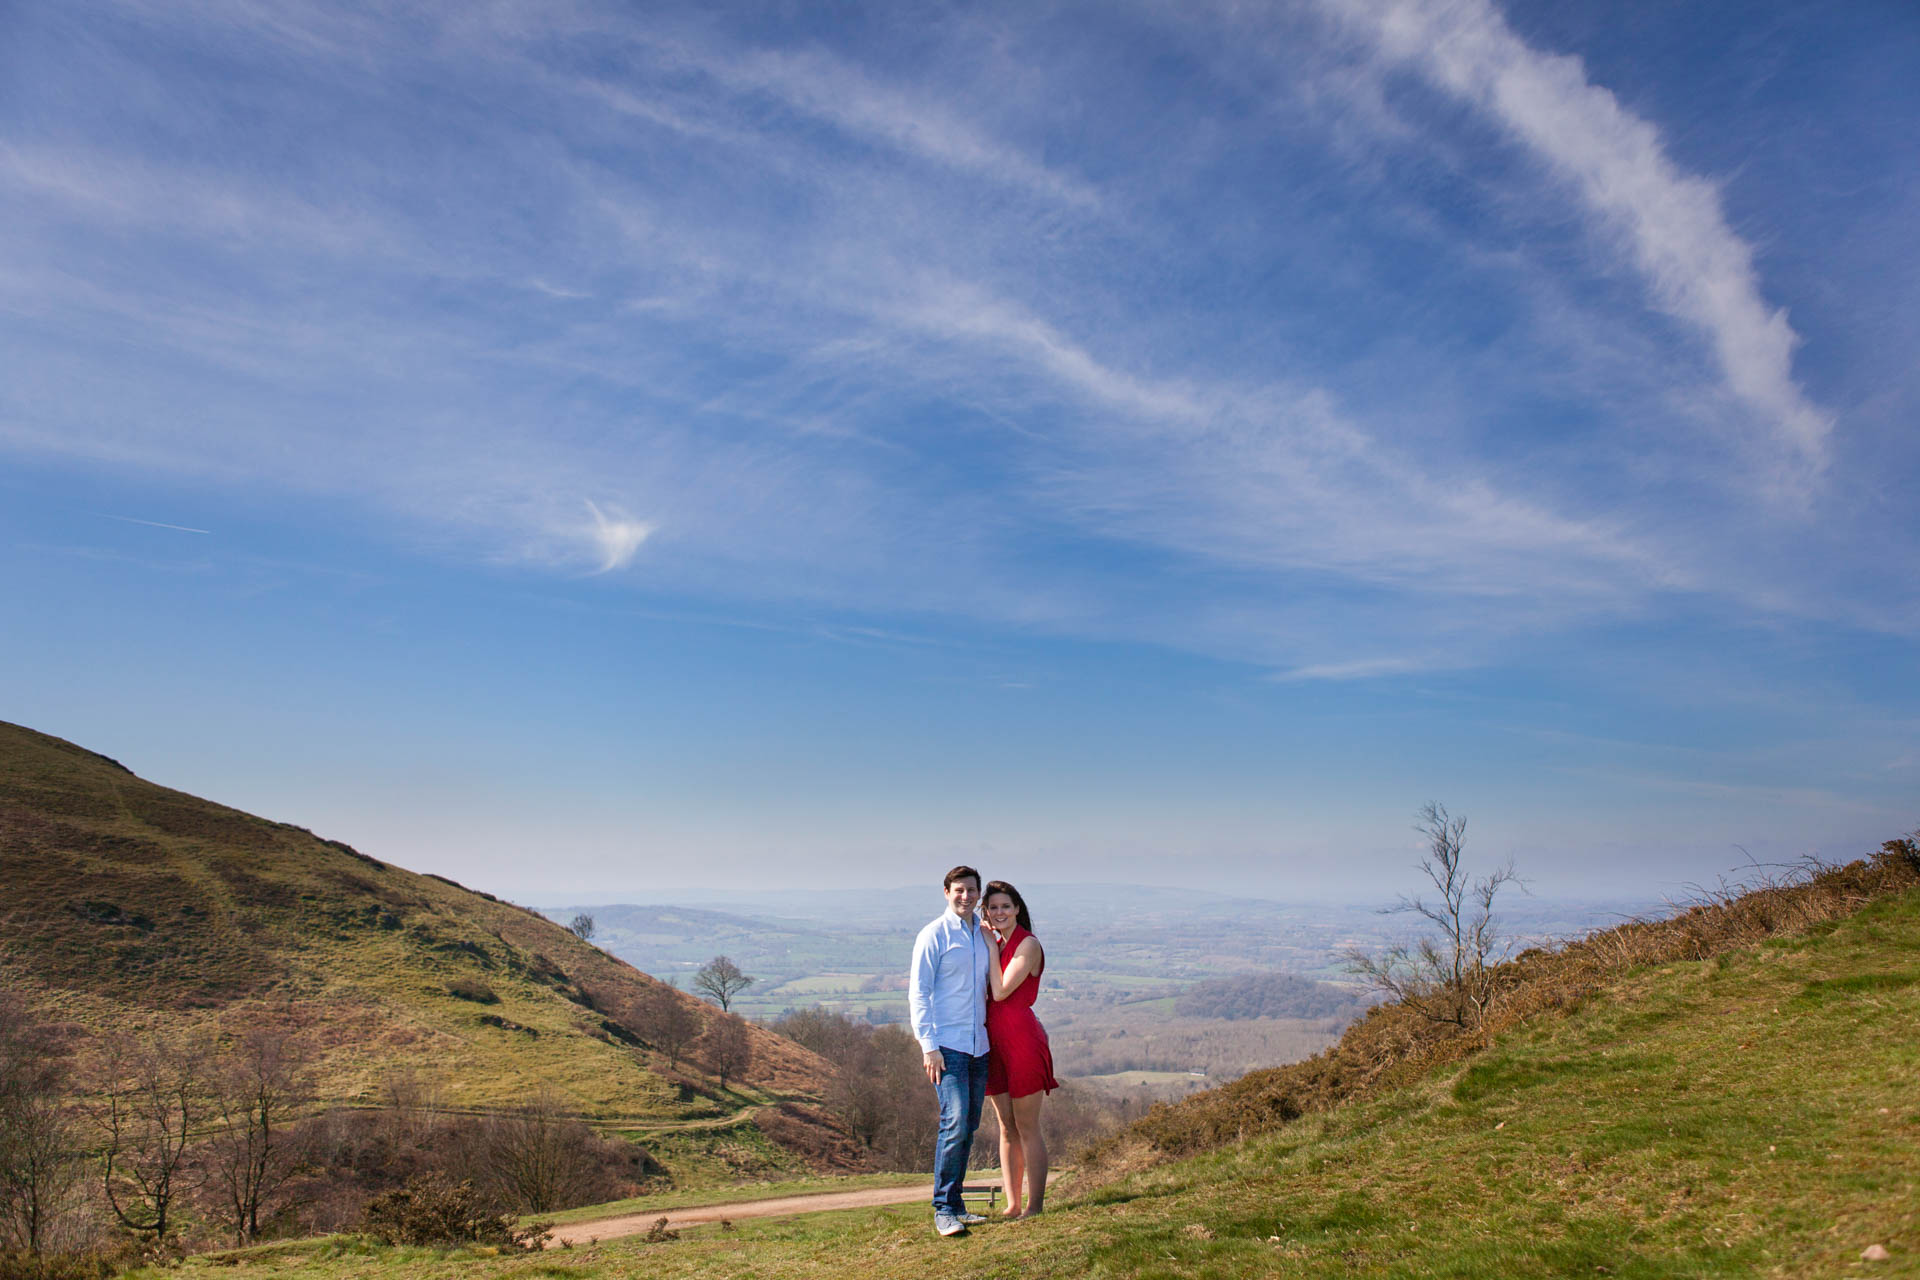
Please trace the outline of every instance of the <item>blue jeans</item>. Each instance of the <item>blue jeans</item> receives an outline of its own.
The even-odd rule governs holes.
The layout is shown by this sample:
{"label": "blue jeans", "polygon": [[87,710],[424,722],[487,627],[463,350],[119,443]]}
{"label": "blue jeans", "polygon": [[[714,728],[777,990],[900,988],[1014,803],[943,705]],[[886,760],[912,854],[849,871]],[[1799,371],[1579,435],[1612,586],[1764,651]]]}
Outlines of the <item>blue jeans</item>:
{"label": "blue jeans", "polygon": [[932,1202],[935,1213],[964,1213],[962,1191],[971,1145],[982,1114],[986,1087],[988,1058],[941,1047],[945,1069],[937,1085],[940,1119],[935,1155],[935,1183]]}

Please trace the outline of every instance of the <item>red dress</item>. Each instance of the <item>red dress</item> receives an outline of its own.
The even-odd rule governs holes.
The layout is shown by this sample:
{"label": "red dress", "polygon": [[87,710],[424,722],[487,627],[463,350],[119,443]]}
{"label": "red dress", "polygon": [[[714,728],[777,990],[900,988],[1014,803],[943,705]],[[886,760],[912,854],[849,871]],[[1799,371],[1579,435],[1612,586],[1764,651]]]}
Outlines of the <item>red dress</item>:
{"label": "red dress", "polygon": [[[1006,1000],[989,999],[986,1010],[986,1026],[990,1049],[987,1082],[988,1095],[1006,1093],[1017,1098],[1057,1088],[1047,1034],[1032,1010],[1038,993],[1040,973],[1030,973]],[[1030,932],[1017,926],[1000,949],[1002,973]]]}

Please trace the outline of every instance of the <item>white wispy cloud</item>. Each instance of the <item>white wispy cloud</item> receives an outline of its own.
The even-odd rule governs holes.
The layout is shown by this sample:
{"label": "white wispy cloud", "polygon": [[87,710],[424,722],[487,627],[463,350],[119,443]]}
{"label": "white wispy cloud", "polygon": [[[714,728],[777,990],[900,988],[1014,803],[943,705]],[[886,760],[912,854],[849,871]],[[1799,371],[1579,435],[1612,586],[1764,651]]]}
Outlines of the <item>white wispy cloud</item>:
{"label": "white wispy cloud", "polygon": [[1366,33],[1384,59],[1416,69],[1433,84],[1479,108],[1571,184],[1591,213],[1617,235],[1660,309],[1696,328],[1711,345],[1727,389],[1760,418],[1766,444],[1758,451],[1764,481],[1781,496],[1800,498],[1827,466],[1833,415],[1811,402],[1793,376],[1793,353],[1799,341],[1784,311],[1764,298],[1751,246],[1727,223],[1716,184],[1675,164],[1656,126],[1624,108],[1612,91],[1591,81],[1580,59],[1537,50],[1521,39],[1489,0],[1319,0],[1337,19]]}
{"label": "white wispy cloud", "polygon": [[272,188],[234,173],[195,170],[179,164],[156,163],[140,155],[72,146],[58,148],[0,143],[0,191],[30,194],[77,217],[108,225],[132,225],[165,230],[197,239],[210,236],[275,245],[297,245],[304,251],[359,258],[404,256],[415,251],[392,220],[351,206],[305,199],[289,190]]}
{"label": "white wispy cloud", "polygon": [[[734,93],[768,94],[788,108],[839,129],[849,136],[925,162],[1092,210],[1102,204],[1098,190],[1080,178],[1038,161],[987,131],[976,121],[936,100],[881,80],[863,68],[821,49],[789,50],[764,49],[729,55],[692,44],[659,42],[656,47],[677,64],[699,70]],[[683,117],[673,116],[669,127],[688,128]],[[638,109],[650,112],[658,109],[635,103]]]}
{"label": "white wispy cloud", "polygon": [[1101,203],[1097,189],[1073,176],[1030,159],[1026,154],[988,135],[966,119],[864,76],[843,62],[811,53],[804,55],[761,55],[748,61],[743,68],[754,83],[780,93],[786,101],[854,133],[881,140],[909,154],[1010,185],[1021,186],[1062,201],[1091,208]]}
{"label": "white wispy cloud", "polygon": [[1614,523],[1567,514],[1505,487],[1464,460],[1437,470],[1354,422],[1325,391],[1147,376],[1115,368],[1055,325],[977,284],[941,278],[927,282],[919,305],[874,304],[885,317],[979,349],[983,359],[1012,358],[1094,412],[1085,420],[1067,419],[1052,432],[1057,451],[1033,482],[1049,503],[1110,534],[1240,564],[1325,570],[1417,589],[1496,595],[1546,591],[1556,595],[1632,594],[1687,585],[1693,576],[1665,552]]}
{"label": "white wispy cloud", "polygon": [[654,525],[616,513],[609,515],[590,499],[585,504],[592,518],[589,540],[598,559],[597,573],[605,573],[626,567],[632,562],[640,547],[655,531]]}
{"label": "white wispy cloud", "polygon": [[[920,608],[1251,655],[1309,680],[1372,675],[1338,624],[1302,618],[1301,581],[1368,592],[1366,652],[1422,652],[1446,599],[1473,601],[1437,621],[1454,638],[1633,614],[1663,592],[1714,592],[1762,609],[1802,607],[1792,593],[1766,600],[1751,574],[1718,574],[1709,520],[1685,529],[1646,503],[1587,501],[1577,480],[1482,447],[1474,403],[1415,422],[1365,402],[1365,381],[1276,340],[1221,354],[1188,342],[1186,319],[1261,325],[1280,304],[1214,274],[1210,194],[1157,188],[1159,157],[1133,153],[1128,124],[1159,113],[1102,83],[1058,77],[1066,133],[1096,135],[1113,112],[1097,185],[1041,145],[1047,119],[1012,124],[979,55],[915,78],[885,60],[800,42],[784,48],[666,34],[614,7],[568,7],[555,40],[543,5],[476,16],[455,41],[381,42],[394,81],[443,87],[454,158],[431,173],[356,170],[322,135],[285,183],[268,167],[23,141],[0,150],[0,194],[47,216],[0,263],[25,282],[37,328],[104,315],[141,350],[168,344],[202,366],[168,384],[193,412],[156,413],[72,364],[88,404],[69,421],[0,417],[0,439],[103,458],[150,460],[345,494],[448,530],[444,545],[555,571],[627,569],[659,527],[673,532],[641,562],[647,577],[729,594]],[[1791,331],[1761,300],[1750,248],[1728,229],[1711,185],[1676,170],[1655,133],[1565,61],[1528,49],[1486,4],[1357,3],[1349,9],[1385,62],[1416,69],[1510,127],[1620,233],[1662,304],[1721,344],[1726,383],[1773,424],[1765,434],[1782,475],[1818,471],[1826,428],[1791,380]],[[1126,548],[1211,577],[1222,595],[1169,622],[1170,573],[1149,585],[1049,565],[1045,538]],[[141,277],[52,279],[44,265],[97,225],[140,245]],[[304,87],[386,122],[387,101],[328,43]],[[1223,155],[1259,155],[1273,121],[1188,104]],[[1262,269],[1343,247],[1279,221],[1256,229]],[[322,12],[263,33],[217,8],[225,38],[302,50]],[[1186,317],[1159,307],[1184,272],[1206,291]],[[1399,122],[1393,146],[1420,145],[1426,122]],[[989,444],[961,434],[981,418],[1002,425]],[[523,102],[510,119],[458,103]],[[576,63],[581,31],[611,55]],[[1513,383],[1475,388],[1496,411]],[[1368,323],[1399,324],[1394,297]],[[1057,83],[1041,51],[1031,77]],[[1387,128],[1382,105],[1355,127]]]}

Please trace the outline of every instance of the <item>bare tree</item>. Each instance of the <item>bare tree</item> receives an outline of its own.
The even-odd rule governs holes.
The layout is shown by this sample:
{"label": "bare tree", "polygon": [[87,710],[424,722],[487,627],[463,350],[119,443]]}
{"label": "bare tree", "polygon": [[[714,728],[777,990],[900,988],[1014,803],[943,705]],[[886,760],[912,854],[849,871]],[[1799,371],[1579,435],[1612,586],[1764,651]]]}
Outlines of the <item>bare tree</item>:
{"label": "bare tree", "polygon": [[731,1000],[756,980],[743,973],[730,958],[720,954],[695,974],[693,985],[696,991],[714,1000],[724,1012],[730,1010]]}
{"label": "bare tree", "polygon": [[583,941],[590,941],[596,931],[596,925],[593,915],[586,913],[578,913],[568,924],[568,929]]}
{"label": "bare tree", "polygon": [[688,1045],[701,1033],[702,1021],[697,1009],[674,988],[658,983],[650,985],[628,1005],[627,1019],[642,1038],[669,1057],[672,1064],[677,1066]]}
{"label": "bare tree", "polygon": [[1351,967],[1379,991],[1402,1002],[1430,1020],[1469,1028],[1480,1024],[1493,995],[1493,969],[1506,954],[1492,909],[1502,887],[1520,882],[1511,860],[1487,876],[1472,880],[1464,866],[1465,817],[1453,818],[1443,805],[1431,801],[1421,809],[1415,829],[1427,839],[1428,855],[1418,864],[1439,898],[1403,897],[1389,912],[1412,912],[1438,930],[1411,944],[1397,944],[1376,958],[1356,949],[1347,954]]}
{"label": "bare tree", "polygon": [[69,1106],[67,1064],[46,1024],[17,1000],[0,993],[0,1243],[37,1255],[54,1245],[58,1227],[74,1207],[83,1171]]}
{"label": "bare tree", "polygon": [[105,1199],[116,1218],[126,1228],[164,1242],[175,1227],[174,1207],[183,1194],[196,1190],[202,1178],[186,1159],[190,1139],[213,1113],[205,1051],[196,1046],[167,1046],[151,1039],[111,1046],[101,1069],[94,1118],[103,1133],[102,1172]]}
{"label": "bare tree", "polygon": [[601,1177],[593,1148],[594,1135],[587,1125],[568,1115],[558,1095],[544,1090],[531,1102],[491,1121],[487,1144],[491,1177],[509,1202],[526,1212],[541,1213],[588,1202]]}
{"label": "bare tree", "polygon": [[905,1026],[893,1025],[875,1028],[872,1041],[875,1054],[873,1070],[881,1093],[892,1105],[882,1107],[875,1147],[888,1153],[893,1169],[917,1169],[927,1167],[933,1158],[937,1133],[938,1111],[927,1102],[920,1047]]}
{"label": "bare tree", "polygon": [[389,1141],[396,1146],[404,1144],[416,1145],[429,1141],[440,1126],[439,1112],[444,1104],[442,1083],[437,1077],[425,1075],[409,1065],[390,1067],[381,1078],[379,1094],[384,1110]]}
{"label": "bare tree", "polygon": [[214,1074],[212,1096],[217,1133],[209,1148],[209,1177],[216,1190],[216,1212],[230,1226],[237,1244],[244,1244],[260,1237],[263,1217],[272,1219],[291,1183],[307,1163],[293,1123],[308,1094],[311,1054],[304,1041],[280,1028],[268,1026],[251,1029],[225,1055],[225,1060]]}
{"label": "bare tree", "polygon": [[[786,1014],[770,1028],[825,1058],[836,1069],[826,1088],[828,1106],[847,1123],[855,1139],[874,1151],[895,1107],[920,1104],[924,1099],[914,1092],[896,1100],[888,1090],[884,1046],[877,1044],[875,1027],[817,1006]],[[918,1045],[913,1046],[918,1061]]]}
{"label": "bare tree", "polygon": [[726,1087],[730,1079],[737,1079],[744,1075],[752,1062],[752,1045],[744,1022],[736,1016],[723,1013],[709,1018],[708,1026],[700,1038],[697,1046],[705,1063],[719,1078],[722,1088]]}
{"label": "bare tree", "polygon": [[826,1091],[829,1107],[843,1119],[879,1167],[903,1170],[921,1168],[932,1158],[937,1127],[937,1111],[927,1104],[922,1051],[903,1026],[877,1026],[818,1008],[789,1013],[771,1027],[827,1059],[835,1069]]}

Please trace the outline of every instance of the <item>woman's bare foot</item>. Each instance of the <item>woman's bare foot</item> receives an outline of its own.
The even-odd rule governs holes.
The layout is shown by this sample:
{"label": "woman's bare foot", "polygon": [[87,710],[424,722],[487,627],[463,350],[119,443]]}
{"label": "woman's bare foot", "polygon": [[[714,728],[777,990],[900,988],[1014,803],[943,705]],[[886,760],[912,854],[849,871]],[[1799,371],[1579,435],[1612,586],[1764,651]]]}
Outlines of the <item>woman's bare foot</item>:
{"label": "woman's bare foot", "polygon": [[1009,1205],[1002,1213],[1003,1220],[1013,1220],[1025,1216],[1024,1210],[1018,1206]]}

